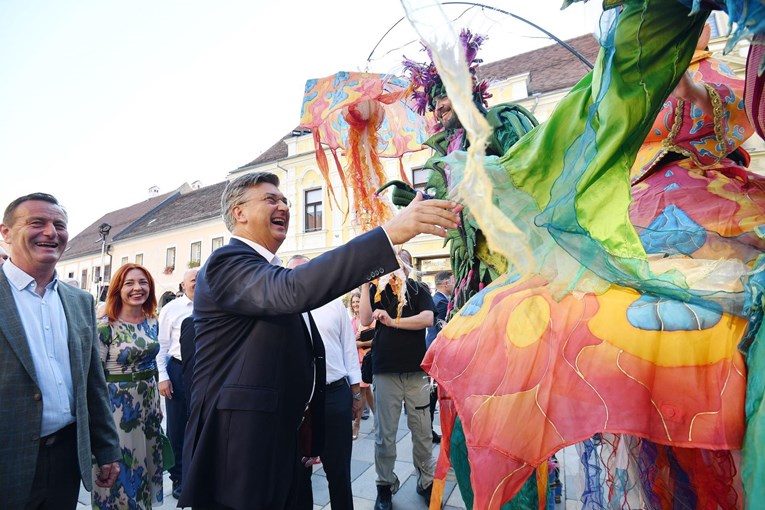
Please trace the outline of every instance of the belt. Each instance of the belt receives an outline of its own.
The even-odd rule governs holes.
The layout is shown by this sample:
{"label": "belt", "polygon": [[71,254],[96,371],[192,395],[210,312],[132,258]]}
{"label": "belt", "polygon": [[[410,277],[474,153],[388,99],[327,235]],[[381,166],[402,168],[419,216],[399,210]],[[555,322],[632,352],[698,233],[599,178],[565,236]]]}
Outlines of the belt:
{"label": "belt", "polygon": [[74,437],[76,434],[76,423],[73,423],[66,426],[52,434],[40,438],[40,447],[51,447],[56,443],[60,442],[69,437]]}
{"label": "belt", "polygon": [[156,372],[155,370],[147,370],[143,371],[139,371],[127,373],[105,373],[106,382],[134,382],[142,380],[147,380],[151,379],[155,376]]}
{"label": "belt", "polygon": [[332,389],[337,388],[344,385],[347,385],[347,381],[344,377],[340,379],[331,383],[326,384],[326,389]]}

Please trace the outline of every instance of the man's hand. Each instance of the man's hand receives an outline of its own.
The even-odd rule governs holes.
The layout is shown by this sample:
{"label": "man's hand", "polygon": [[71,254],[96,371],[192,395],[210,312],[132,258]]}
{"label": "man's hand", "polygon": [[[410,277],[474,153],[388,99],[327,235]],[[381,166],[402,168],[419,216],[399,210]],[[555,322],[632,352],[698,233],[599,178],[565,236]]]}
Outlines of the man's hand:
{"label": "man's hand", "polygon": [[314,465],[322,463],[320,457],[301,457],[301,462],[306,468],[310,468]]}
{"label": "man's hand", "polygon": [[418,192],[416,198],[405,208],[399,212],[390,220],[385,223],[383,227],[394,245],[403,244],[421,233],[431,234],[446,238],[446,229],[456,229],[459,221],[458,213],[462,210],[462,206],[453,201],[433,199],[423,200],[422,195]]}
{"label": "man's hand", "polygon": [[120,468],[118,462],[114,462],[106,465],[100,465],[95,482],[97,486],[104,488],[108,488],[112,486],[116,480],[120,472]]}
{"label": "man's hand", "polygon": [[373,320],[379,321],[382,324],[388,327],[395,327],[395,320],[391,318],[387,311],[380,309],[375,309],[372,314]]}
{"label": "man's hand", "polygon": [[159,393],[163,396],[168,399],[172,399],[172,392],[173,394],[172,383],[168,380],[159,383]]}
{"label": "man's hand", "polygon": [[350,385],[351,392],[354,397],[357,395],[362,397],[357,400],[356,398],[352,398],[352,416],[354,420],[360,419],[362,414],[364,402],[363,400],[363,396],[361,393],[360,383]]}

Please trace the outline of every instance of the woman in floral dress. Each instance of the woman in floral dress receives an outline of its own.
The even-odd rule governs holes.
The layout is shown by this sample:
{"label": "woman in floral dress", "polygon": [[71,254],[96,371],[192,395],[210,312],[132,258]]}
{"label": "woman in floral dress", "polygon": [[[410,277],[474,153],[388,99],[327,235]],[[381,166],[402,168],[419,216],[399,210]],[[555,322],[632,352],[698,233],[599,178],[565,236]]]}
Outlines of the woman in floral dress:
{"label": "woman in floral dress", "polygon": [[120,267],[112,278],[106,302],[105,314],[98,327],[101,357],[105,369],[112,410],[118,429],[122,454],[119,477],[111,488],[93,487],[93,507],[104,510],[129,509],[152,509],[152,503],[162,504],[162,452],[160,436],[162,416],[155,372],[156,368],[155,358],[159,349],[154,280],[145,268],[136,264],[127,264]]}

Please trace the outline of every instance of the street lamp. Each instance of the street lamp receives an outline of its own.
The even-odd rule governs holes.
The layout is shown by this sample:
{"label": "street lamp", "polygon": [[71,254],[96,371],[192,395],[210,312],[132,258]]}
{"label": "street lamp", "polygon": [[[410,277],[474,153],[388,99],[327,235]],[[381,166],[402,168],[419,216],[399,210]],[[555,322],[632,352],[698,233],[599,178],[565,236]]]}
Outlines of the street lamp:
{"label": "street lamp", "polygon": [[98,228],[100,236],[101,248],[101,275],[100,273],[97,289],[97,294],[96,299],[100,300],[101,295],[103,287],[103,282],[105,274],[105,255],[106,241],[109,233],[112,227],[110,224],[103,222]]}

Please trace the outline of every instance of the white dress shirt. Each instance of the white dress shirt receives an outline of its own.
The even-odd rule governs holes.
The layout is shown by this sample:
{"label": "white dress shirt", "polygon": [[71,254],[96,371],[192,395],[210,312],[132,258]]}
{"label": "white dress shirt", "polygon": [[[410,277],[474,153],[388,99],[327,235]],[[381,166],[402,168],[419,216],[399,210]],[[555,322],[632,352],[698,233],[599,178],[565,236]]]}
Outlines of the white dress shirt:
{"label": "white dress shirt", "polygon": [[43,297],[35,292],[36,284],[35,279],[8,260],[0,268],[8,279],[25,334],[34,366],[43,406],[40,436],[47,436],[74,422],[74,394],[68,343],[68,324],[58,292],[58,281],[57,276],[47,285]]}
{"label": "white dress shirt", "polygon": [[347,376],[350,384],[356,384],[361,381],[361,377],[358,353],[355,341],[355,336],[351,322],[345,307],[340,299],[336,299],[318,308],[310,311],[325,346],[326,372],[326,383],[329,384]]}
{"label": "white dress shirt", "polygon": [[167,303],[161,310],[158,318],[159,328],[158,338],[160,347],[157,357],[157,364],[160,382],[168,380],[167,366],[171,356],[182,361],[180,343],[180,333],[182,321],[193,313],[193,303],[185,294]]}

